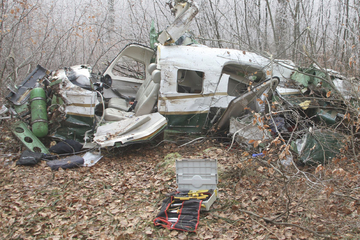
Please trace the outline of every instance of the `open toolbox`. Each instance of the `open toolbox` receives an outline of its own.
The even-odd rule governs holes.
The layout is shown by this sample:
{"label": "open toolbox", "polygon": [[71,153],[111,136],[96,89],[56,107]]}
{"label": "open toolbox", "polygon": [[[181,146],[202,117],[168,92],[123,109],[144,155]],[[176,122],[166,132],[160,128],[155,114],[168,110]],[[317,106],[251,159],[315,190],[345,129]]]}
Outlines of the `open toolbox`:
{"label": "open toolbox", "polygon": [[175,195],[174,199],[180,201],[190,199],[197,199],[202,200],[201,206],[201,210],[209,211],[210,208],[218,196],[218,191],[217,186],[218,180],[217,163],[217,159],[183,159],[179,160],[176,160],[176,176],[179,194]]}

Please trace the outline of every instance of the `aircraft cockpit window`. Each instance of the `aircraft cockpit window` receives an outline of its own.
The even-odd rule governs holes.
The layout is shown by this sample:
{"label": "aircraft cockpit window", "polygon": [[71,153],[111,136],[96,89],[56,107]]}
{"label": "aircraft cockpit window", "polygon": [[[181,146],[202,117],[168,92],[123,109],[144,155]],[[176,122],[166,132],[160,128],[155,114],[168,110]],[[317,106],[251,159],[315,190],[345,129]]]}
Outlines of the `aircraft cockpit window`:
{"label": "aircraft cockpit window", "polygon": [[112,70],[112,72],[115,76],[119,76],[133,78],[140,80],[144,80],[146,76],[145,73],[145,64],[144,64],[129,57],[125,56],[124,56],[118,60],[114,66]]}

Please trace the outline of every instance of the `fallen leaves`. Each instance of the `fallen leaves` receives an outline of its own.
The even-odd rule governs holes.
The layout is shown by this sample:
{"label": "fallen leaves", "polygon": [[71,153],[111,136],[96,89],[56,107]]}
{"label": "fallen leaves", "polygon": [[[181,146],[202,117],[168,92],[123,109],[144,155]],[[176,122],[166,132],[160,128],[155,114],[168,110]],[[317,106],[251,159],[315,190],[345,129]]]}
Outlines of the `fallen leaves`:
{"label": "fallen leaves", "polygon": [[[123,150],[119,149],[106,155],[101,163],[91,168],[82,168],[52,172],[42,164],[31,168],[5,165],[6,158],[0,159],[0,203],[1,207],[0,215],[4,223],[0,228],[0,237],[4,239],[32,237],[54,239],[76,238],[91,239],[147,239],[166,238],[189,239],[289,239],[293,238],[310,239],[313,234],[298,228],[281,225],[275,225],[245,213],[241,210],[255,212],[261,217],[273,218],[277,221],[285,221],[288,200],[284,183],[278,172],[268,165],[262,164],[261,161],[268,162],[268,153],[264,158],[258,159],[251,158],[251,150],[226,151],[226,145],[211,143],[181,148],[171,145],[154,148],[138,147],[134,146]],[[155,217],[166,194],[177,189],[174,164],[176,158],[217,158],[219,167],[219,198],[214,204],[210,212],[201,213],[200,222],[197,233],[187,233],[155,228],[152,221]],[[338,190],[334,182],[326,189],[307,189],[307,179],[303,176],[296,181],[289,183],[287,189],[291,199],[288,222],[303,226],[311,229],[329,231],[333,228],[337,228],[339,233],[346,231],[342,223],[355,224],[359,219],[360,205],[333,195]],[[344,164],[346,160],[338,162],[339,166],[332,169],[319,166],[313,169],[313,173],[324,175],[339,183],[343,184],[350,171],[339,164]],[[352,184],[358,183],[358,178],[347,177]],[[279,148],[281,143],[277,138],[272,145]],[[357,165],[351,167],[358,173]],[[283,152],[288,152],[288,148],[282,147]]]}

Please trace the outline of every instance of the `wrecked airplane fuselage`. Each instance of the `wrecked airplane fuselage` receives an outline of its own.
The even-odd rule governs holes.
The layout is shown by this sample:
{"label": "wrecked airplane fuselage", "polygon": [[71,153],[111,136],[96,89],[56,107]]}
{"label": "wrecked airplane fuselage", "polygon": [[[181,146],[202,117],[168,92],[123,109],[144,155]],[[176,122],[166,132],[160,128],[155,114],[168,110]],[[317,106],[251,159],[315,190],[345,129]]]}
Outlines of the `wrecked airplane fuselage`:
{"label": "wrecked airplane fuselage", "polygon": [[[261,97],[263,93],[271,88],[275,89],[279,80],[283,76],[271,76],[269,60],[252,53],[235,50],[209,48],[201,45],[181,46],[158,46],[156,54],[156,63],[150,63],[155,57],[155,52],[143,46],[135,44],[130,44],[119,54],[105,71],[103,79],[111,80],[112,86],[116,86],[121,95],[129,95],[134,88],[140,89],[137,93],[133,92],[135,100],[141,98],[139,92],[151,92],[147,86],[148,82],[155,81],[157,90],[151,103],[151,107],[147,107],[145,113],[137,101],[134,111],[135,115],[141,115],[156,112],[160,113],[167,120],[167,129],[180,132],[197,133],[205,133],[210,130],[221,130],[228,127],[230,116],[241,116],[247,107],[256,111],[260,109],[257,99]],[[105,120],[109,117],[115,117],[116,113],[115,109],[121,110],[119,114],[121,118],[123,111],[130,107],[127,101],[118,98],[112,89],[104,89],[104,98],[110,98],[109,105],[110,109],[106,109]],[[135,83],[142,83],[143,84],[135,88]],[[123,85],[131,87],[118,88]],[[144,70],[140,74],[139,67]],[[111,111],[114,115],[108,115]],[[141,89],[145,85],[145,90]],[[131,64],[134,68],[130,69]]]}
{"label": "wrecked airplane fuselage", "polygon": [[[183,35],[198,11],[198,6],[194,1],[183,1],[174,1],[172,5],[175,16],[174,22],[160,34],[157,40],[159,44],[156,50],[137,44],[129,44],[118,54],[103,73],[99,82],[92,78],[91,69],[84,65],[74,66],[49,73],[40,66],[25,80],[18,92],[13,91],[8,98],[16,108],[14,112],[23,123],[28,123],[31,127],[32,123],[27,117],[28,111],[27,103],[28,95],[35,86],[42,86],[46,92],[46,111],[50,137],[64,139],[74,139],[85,143],[85,147],[96,146],[104,147],[130,144],[150,140],[164,129],[178,133],[196,133],[205,134],[210,131],[227,131],[231,117],[242,116],[248,108],[257,112],[263,109],[260,102],[266,103],[265,98],[271,96],[277,85],[282,79],[290,76],[290,70],[254,53],[236,50],[210,48],[196,44],[184,46],[173,45]],[[32,150],[32,141],[26,141],[32,133],[23,127],[17,136]],[[22,103],[14,101],[22,98]]]}
{"label": "wrecked airplane fuselage", "polygon": [[[159,45],[156,52],[148,47],[136,44],[128,44],[110,64],[101,77],[101,83],[91,78],[91,68],[81,65],[55,71],[49,74],[44,74],[33,83],[24,94],[28,94],[35,84],[41,84],[46,91],[49,132],[48,136],[63,139],[74,139],[92,145],[96,144],[101,147],[130,144],[150,140],[164,129],[179,132],[206,134],[209,131],[227,130],[231,117],[237,117],[243,115],[247,108],[257,111],[261,108],[257,99],[262,98],[264,92],[272,92],[283,77],[280,73],[272,72],[270,68],[274,69],[269,60],[253,53],[235,50],[209,48],[201,45],[181,46],[165,46]],[[16,93],[11,93],[8,98],[10,101]]]}

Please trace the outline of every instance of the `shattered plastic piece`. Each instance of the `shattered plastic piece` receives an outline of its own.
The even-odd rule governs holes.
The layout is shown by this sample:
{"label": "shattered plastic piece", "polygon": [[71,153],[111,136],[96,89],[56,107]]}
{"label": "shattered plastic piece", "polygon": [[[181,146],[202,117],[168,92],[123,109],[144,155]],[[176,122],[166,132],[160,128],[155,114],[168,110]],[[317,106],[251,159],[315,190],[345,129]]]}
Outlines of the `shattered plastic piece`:
{"label": "shattered plastic piece", "polygon": [[98,154],[90,153],[92,152],[88,152],[83,156],[84,162],[83,166],[88,167],[90,167],[96,164],[103,156],[101,156],[100,151]]}
{"label": "shattered plastic piece", "polygon": [[83,166],[84,162],[84,160],[82,157],[74,155],[74,156],[69,157],[64,159],[49,161],[48,160],[47,164],[53,171],[57,171],[60,167],[64,169],[71,168],[73,168]]}

